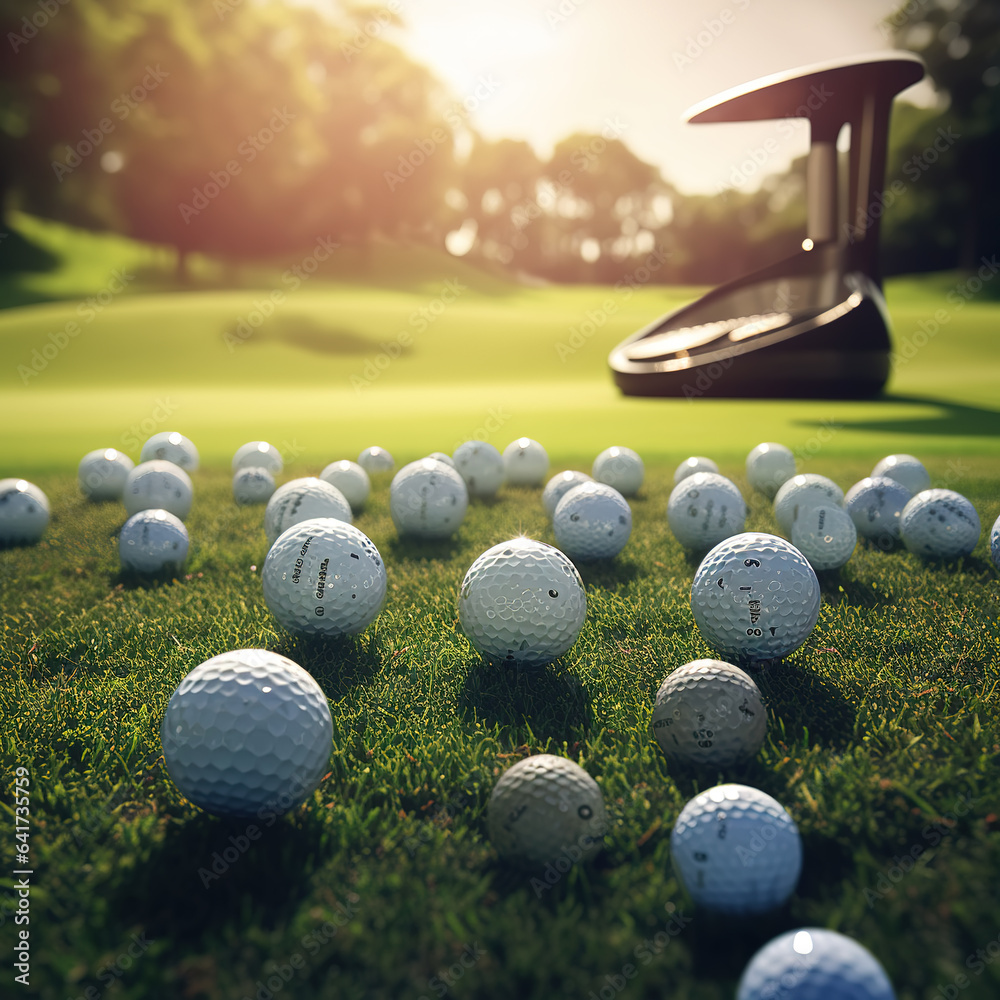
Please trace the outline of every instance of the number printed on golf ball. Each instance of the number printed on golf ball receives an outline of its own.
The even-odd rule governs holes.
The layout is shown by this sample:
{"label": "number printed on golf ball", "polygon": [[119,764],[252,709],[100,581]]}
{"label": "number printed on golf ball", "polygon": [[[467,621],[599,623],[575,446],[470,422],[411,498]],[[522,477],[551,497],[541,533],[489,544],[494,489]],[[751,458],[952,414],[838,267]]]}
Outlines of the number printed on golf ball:
{"label": "number printed on golf ball", "polygon": [[585,561],[615,557],[623,548],[631,535],[632,517],[629,504],[615,488],[599,482],[582,483],[566,492],[557,505],[553,515],[553,528],[558,546],[572,559]]}
{"label": "number printed on golf ball", "polygon": [[23,542],[34,543],[40,539],[49,521],[50,515],[50,506],[46,495],[39,487],[27,480],[9,478],[0,480],[0,543],[7,544]]}
{"label": "number printed on golf ball", "polygon": [[168,511],[160,509],[148,509],[137,513],[127,520],[119,533],[119,554],[122,568],[140,573],[155,573],[170,567],[179,567],[187,557],[189,542],[188,533],[182,521]]}
{"label": "number printed on golf ball", "polygon": [[981,532],[981,524],[976,510],[968,499],[955,491],[944,489],[929,489],[917,494],[907,502],[900,515],[900,531],[903,542],[910,551],[927,558],[951,559],[970,554],[978,542]]}
{"label": "number printed on golf ball", "polygon": [[810,634],[818,618],[820,603],[820,589],[816,573],[801,552],[790,543],[777,536],[763,533],[745,532],[727,539],[708,552],[696,572],[691,591],[692,611],[703,637],[724,659],[742,666],[785,656],[799,648]]}
{"label": "number printed on golf ball", "polygon": [[673,534],[683,547],[697,551],[706,551],[726,538],[744,530],[747,510],[744,500],[735,484],[717,473],[697,472],[681,480],[671,492],[667,507],[667,520]]}

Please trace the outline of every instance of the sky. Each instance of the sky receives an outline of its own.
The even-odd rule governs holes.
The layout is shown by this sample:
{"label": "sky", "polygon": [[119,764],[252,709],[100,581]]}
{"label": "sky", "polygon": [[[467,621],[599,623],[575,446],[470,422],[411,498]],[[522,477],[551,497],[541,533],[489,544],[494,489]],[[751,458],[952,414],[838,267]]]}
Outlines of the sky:
{"label": "sky", "polygon": [[[397,12],[405,26],[385,34],[432,70],[470,110],[469,121],[484,137],[526,138],[539,153],[547,156],[555,142],[577,130],[617,135],[641,158],[660,166],[665,178],[686,193],[715,193],[730,185],[754,191],[767,170],[782,171],[808,148],[808,129],[779,130],[774,122],[689,125],[682,120],[685,109],[720,92],[770,74],[817,62],[893,48],[889,19],[896,8],[890,0],[428,0],[374,0]],[[933,99],[926,81],[907,92],[904,98],[924,105]],[[758,168],[752,155],[768,146],[767,165]]]}

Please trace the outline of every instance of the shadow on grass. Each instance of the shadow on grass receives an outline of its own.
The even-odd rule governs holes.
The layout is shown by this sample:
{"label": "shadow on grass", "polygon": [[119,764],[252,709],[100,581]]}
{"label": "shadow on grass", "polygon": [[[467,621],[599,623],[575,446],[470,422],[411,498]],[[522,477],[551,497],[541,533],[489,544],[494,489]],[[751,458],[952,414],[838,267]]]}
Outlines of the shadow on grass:
{"label": "shadow on grass", "polygon": [[[890,435],[910,434],[915,435],[942,436],[1000,437],[1000,411],[937,398],[886,394],[879,401],[886,404],[911,404],[923,407],[936,407],[939,412],[933,416],[919,414],[854,420],[844,417],[838,418],[838,428],[844,430],[867,431]],[[794,421],[799,426],[820,428],[823,422],[811,420]]]}
{"label": "shadow on grass", "polygon": [[282,638],[274,647],[274,651],[296,662],[312,675],[329,698],[341,698],[351,689],[375,676],[383,667],[381,654],[378,648],[375,633],[368,631],[359,636],[306,637],[283,634]]}
{"label": "shadow on grass", "polygon": [[[818,742],[829,747],[844,748],[852,744],[856,713],[854,709],[837,688],[822,677],[809,671],[779,661],[750,673],[763,696],[770,713],[783,720],[786,738],[790,743],[799,742],[807,734],[809,745]],[[774,721],[769,723],[774,732]]]}
{"label": "shadow on grass", "polygon": [[421,539],[410,536],[400,537],[396,535],[381,547],[390,554],[390,564],[395,565],[402,562],[426,561],[433,560],[448,561],[455,557],[463,548],[461,541],[454,535],[444,539]]}
{"label": "shadow on grass", "polygon": [[615,557],[587,562],[574,562],[585,585],[599,587],[606,590],[613,591],[619,586],[633,581],[646,574],[642,566],[628,558]]}

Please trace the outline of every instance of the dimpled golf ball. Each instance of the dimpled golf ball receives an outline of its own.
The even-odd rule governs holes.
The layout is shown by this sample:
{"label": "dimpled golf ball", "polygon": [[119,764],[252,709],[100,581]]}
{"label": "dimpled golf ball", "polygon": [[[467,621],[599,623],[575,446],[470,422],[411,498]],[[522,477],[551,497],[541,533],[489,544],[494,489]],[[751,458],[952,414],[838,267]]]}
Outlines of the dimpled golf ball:
{"label": "dimpled golf ball", "polygon": [[746,460],[746,473],[748,481],[753,489],[762,493],[770,499],[774,498],[780,486],[796,473],[796,462],[793,454],[786,446],[772,442],[765,442],[757,445],[749,453]]}
{"label": "dimpled golf ball", "polygon": [[352,512],[349,504],[340,490],[328,483],[315,477],[304,477],[287,482],[274,491],[265,508],[264,529],[269,545],[274,543],[279,535],[294,524],[312,518],[334,518],[348,523],[352,522]]}
{"label": "dimpled golf ball", "polygon": [[780,530],[788,537],[791,533],[793,522],[809,508],[821,506],[826,507],[833,506],[844,507],[844,494],[840,487],[829,478],[821,475],[809,473],[796,475],[785,481],[778,490],[774,498],[774,514]]}
{"label": "dimpled golf ball", "polygon": [[566,652],[575,642],[586,618],[586,594],[576,567],[564,553],[545,543],[526,538],[515,538],[492,547],[478,557],[466,573],[459,592],[458,608],[461,627],[474,647],[487,661],[531,668],[543,666]]}
{"label": "dimpled golf ball", "polygon": [[582,483],[568,491],[558,503],[553,515],[553,528],[558,546],[574,560],[585,561],[614,557],[622,550],[630,537],[632,524],[631,509],[622,495],[612,487],[599,482]]}
{"label": "dimpled golf ball", "polygon": [[725,767],[750,758],[760,749],[766,734],[766,713],[758,687],[746,672],[731,664],[716,659],[699,659],[686,664],[671,672],[663,681],[656,695],[652,721],[653,734],[667,757],[698,765]]}
{"label": "dimpled golf ball", "polygon": [[488,804],[487,821],[490,839],[501,856],[507,860],[528,867],[551,864],[559,871],[568,871],[573,863],[592,859],[600,850],[608,825],[602,793],[596,781],[581,767],[570,759],[548,754],[539,754],[523,759],[508,769],[495,785]]}
{"label": "dimpled golf ball", "polygon": [[857,543],[857,531],[853,521],[844,509],[837,506],[825,507],[808,507],[793,523],[791,531],[791,541],[803,554],[815,570],[833,570],[845,565],[853,553]]}
{"label": "dimpled golf ball", "polygon": [[232,488],[234,500],[238,505],[266,504],[274,493],[276,488],[272,473],[265,467],[242,467],[233,475]]}
{"label": "dimpled golf ball", "polygon": [[134,464],[128,456],[113,448],[92,450],[82,458],[78,466],[78,481],[81,492],[91,501],[121,500],[128,474],[134,469]]}
{"label": "dimpled golf ball", "polygon": [[559,502],[570,489],[585,482],[593,482],[592,477],[580,471],[571,470],[559,473],[550,479],[543,491],[542,500],[547,516],[551,520]]}
{"label": "dimpled golf ball", "polygon": [[171,462],[187,472],[197,471],[199,464],[199,452],[191,440],[177,432],[161,432],[153,435],[143,444],[140,455],[140,462],[159,460]]}
{"label": "dimpled golf ball", "polygon": [[495,447],[487,442],[475,440],[465,441],[454,453],[453,458],[455,467],[465,481],[470,497],[493,497],[504,481],[505,474],[503,457]]}
{"label": "dimpled golf ball", "polygon": [[992,526],[990,537],[990,553],[992,562],[998,571],[1000,571],[1000,515]]}
{"label": "dimpled golf ball", "polygon": [[182,794],[201,809],[223,816],[260,817],[282,813],[304,802],[319,785],[329,763],[332,746],[332,720],[326,696],[313,677],[292,660],[264,649],[240,649],[214,656],[188,673],[171,695],[161,726],[161,739],[167,771]]}
{"label": "dimpled golf ball", "polygon": [[670,838],[671,858],[674,871],[696,904],[716,912],[735,916],[764,913],[782,906],[794,892],[802,867],[801,838],[795,822],[782,805],[769,795],[753,787],[737,784],[724,784],[709,789],[691,799],[678,817]]}
{"label": "dimpled golf ball", "polygon": [[845,509],[854,522],[859,536],[885,546],[891,545],[900,538],[900,517],[903,509],[911,497],[910,491],[895,480],[886,477],[876,478],[869,477],[853,485],[845,496]]}
{"label": "dimpled golf ball", "polygon": [[393,478],[390,488],[390,514],[399,535],[428,539],[441,539],[449,537],[459,528],[465,516],[468,504],[468,492],[464,481],[455,469],[434,459],[424,458],[403,467]]}
{"label": "dimpled golf ball", "polygon": [[328,464],[320,473],[319,478],[337,488],[343,495],[348,502],[353,512],[357,513],[362,510],[370,494],[371,485],[369,475],[358,463],[347,460],[341,460]]}
{"label": "dimpled golf ball", "polygon": [[592,466],[592,476],[595,481],[614,487],[623,497],[636,496],[644,481],[644,465],[639,455],[632,449],[620,446],[612,446],[601,452],[595,459]]}
{"label": "dimpled golf ball", "polygon": [[22,479],[7,478],[0,481],[0,544],[23,543],[34,543],[40,539],[49,521],[50,515],[50,504],[45,494],[37,485]]}
{"label": "dimpled golf ball", "polygon": [[283,469],[283,459],[279,451],[272,445],[265,441],[250,441],[239,447],[232,458],[232,472],[236,473],[239,469],[249,467],[264,468],[273,475],[281,473]]}
{"label": "dimpled golf ball", "polygon": [[392,455],[384,449],[378,446],[370,446],[359,453],[358,463],[369,475],[390,472],[395,468],[395,462]]}
{"label": "dimpled golf ball", "polygon": [[786,540],[772,534],[745,532],[726,539],[708,552],[696,571],[691,592],[692,611],[704,639],[726,660],[744,666],[786,656],[801,646],[814,628],[820,608],[820,587],[814,570],[801,552]]}
{"label": "dimpled golf ball", "polygon": [[672,532],[683,547],[696,551],[706,551],[726,538],[744,531],[747,509],[739,489],[727,478],[712,472],[698,472],[684,478],[672,490],[667,507],[667,520]]}
{"label": "dimpled golf ball", "polygon": [[360,633],[378,616],[385,598],[387,577],[378,549],[365,534],[349,523],[331,518],[314,518],[299,522],[286,530],[270,548],[263,567],[262,582],[265,602],[274,616],[288,631],[298,634],[328,636]]}
{"label": "dimpled golf ball", "polygon": [[539,442],[525,436],[509,443],[502,453],[506,482],[511,485],[537,487],[541,487],[549,470],[549,460],[547,452]]}
{"label": "dimpled golf ball", "polygon": [[789,931],[773,939],[756,952],[746,967],[739,983],[736,1000],[876,1000],[896,1000],[896,995],[883,967],[867,949],[852,939],[832,930],[811,927]]}
{"label": "dimpled golf ball", "polygon": [[922,557],[948,559],[970,554],[978,542],[981,531],[981,524],[975,508],[967,498],[957,492],[945,489],[929,489],[916,494],[905,504],[900,517],[900,533],[906,548]]}
{"label": "dimpled golf ball", "polygon": [[930,488],[931,484],[930,475],[922,463],[914,456],[907,454],[894,454],[884,458],[877,463],[871,474],[872,478],[886,477],[894,480],[902,485],[914,495]]}
{"label": "dimpled golf ball", "polygon": [[673,481],[675,486],[683,480],[694,473],[703,472],[720,473],[717,465],[712,459],[702,456],[693,456],[686,459],[679,464],[674,472]]}
{"label": "dimpled golf ball", "polygon": [[137,513],[127,520],[119,533],[119,557],[123,569],[139,573],[156,573],[168,568],[179,568],[187,557],[189,545],[189,535],[182,521],[168,511],[160,509],[147,509]]}
{"label": "dimpled golf ball", "polygon": [[122,496],[126,511],[130,516],[144,509],[165,509],[183,520],[189,512],[193,501],[193,492],[191,480],[183,469],[166,460],[152,460],[138,465],[128,474]]}

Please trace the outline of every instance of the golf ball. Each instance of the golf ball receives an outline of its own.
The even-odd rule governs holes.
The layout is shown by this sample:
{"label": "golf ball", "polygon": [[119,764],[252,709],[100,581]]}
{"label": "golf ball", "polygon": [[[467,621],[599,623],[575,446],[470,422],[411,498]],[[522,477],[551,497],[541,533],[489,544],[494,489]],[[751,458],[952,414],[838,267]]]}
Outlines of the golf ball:
{"label": "golf ball", "polygon": [[853,553],[857,543],[857,532],[854,523],[845,510],[838,506],[810,507],[792,523],[791,541],[804,555],[815,570],[833,570],[845,565]]}
{"label": "golf ball", "polygon": [[321,517],[302,521],[287,529],[270,548],[263,565],[262,580],[264,600],[277,621],[292,633],[327,636],[360,633],[378,616],[387,591],[385,569],[377,548],[363,532],[343,520]]}
{"label": "golf ball", "polygon": [[670,838],[672,864],[676,874],[696,904],[717,912],[732,915],[746,915],[766,912],[782,906],[794,892],[802,867],[802,845],[797,825],[783,806],[769,795],[755,788],[738,784],[723,784],[709,789],[690,800],[679,815]]}
{"label": "golf ball", "polygon": [[395,467],[395,462],[392,455],[384,449],[378,446],[370,446],[359,453],[358,463],[369,475],[387,472],[391,472]]}
{"label": "golf ball", "polygon": [[543,491],[542,500],[547,516],[551,520],[560,499],[572,488],[585,482],[593,482],[592,477],[582,472],[570,470],[559,473],[548,481]]}
{"label": "golf ball", "polygon": [[739,983],[736,1000],[836,1000],[895,1000],[896,995],[884,969],[868,950],[852,939],[832,930],[811,927],[789,931],[773,939],[756,952],[746,967]]}
{"label": "golf ball", "polygon": [[50,505],[45,493],[34,484],[22,479],[7,478],[0,481],[0,545],[23,542],[33,543],[39,540],[49,522],[50,514]]}
{"label": "golf ball", "polygon": [[197,471],[199,464],[199,454],[196,447],[188,438],[177,432],[162,432],[153,435],[143,444],[140,455],[140,463],[158,460],[168,461],[188,472]]}
{"label": "golf ball", "polygon": [[794,455],[786,446],[772,442],[765,442],[757,445],[749,453],[746,460],[746,475],[751,487],[769,498],[773,499],[781,485],[796,473],[796,464]]}
{"label": "golf ball", "polygon": [[296,523],[312,518],[333,518],[349,523],[353,520],[350,506],[340,490],[328,483],[315,477],[304,477],[287,482],[274,491],[265,508],[264,529],[269,545],[273,543],[282,532]]}
{"label": "golf ball", "polygon": [[163,509],[146,509],[135,514],[126,521],[119,534],[119,554],[122,568],[139,573],[156,573],[168,568],[180,567],[187,556],[189,545],[188,533],[182,521],[174,515]]}
{"label": "golf ball", "polygon": [[931,484],[930,475],[922,463],[914,456],[907,454],[894,454],[884,458],[877,463],[871,474],[872,478],[886,477],[894,480],[902,485],[914,495],[930,488]]}
{"label": "golf ball", "polygon": [[895,480],[884,477],[863,479],[850,488],[845,496],[845,509],[854,522],[859,536],[889,548],[900,537],[900,517],[903,509],[911,497],[910,491]]}
{"label": "golf ball", "polygon": [[541,487],[549,470],[549,459],[546,451],[540,443],[527,437],[522,437],[508,444],[502,454],[506,482],[511,485],[537,487]]}
{"label": "golf ball", "polygon": [[358,463],[347,460],[341,460],[328,464],[320,473],[319,478],[340,490],[355,514],[362,510],[370,494],[371,485],[369,475]]}
{"label": "golf ball", "polygon": [[672,532],[680,544],[689,550],[705,551],[727,538],[744,530],[747,508],[739,489],[727,478],[712,472],[696,472],[682,479],[672,490],[667,507],[667,520]]}
{"label": "golf ball", "polygon": [[789,537],[794,521],[808,509],[819,506],[828,507],[832,506],[843,507],[844,495],[840,487],[829,478],[821,475],[809,473],[796,475],[785,481],[778,490],[774,498],[774,514],[780,530]]}
{"label": "golf ball", "polygon": [[461,627],[472,644],[487,660],[529,667],[539,667],[551,662],[568,650],[576,640],[586,618],[586,594],[577,569],[565,554],[552,546],[526,538],[515,538],[492,547],[478,557],[466,573],[459,592],[458,608]]}
{"label": "golf ball", "polygon": [[622,495],[612,487],[599,482],[582,483],[566,492],[557,505],[553,517],[553,528],[557,544],[571,559],[585,561],[614,557],[622,550],[630,537],[632,524],[631,509]]}
{"label": "golf ball", "polygon": [[523,759],[505,771],[494,787],[488,804],[487,821],[490,839],[503,858],[527,867],[551,865],[561,872],[567,871],[575,862],[590,860],[599,852],[608,824],[602,793],[596,781],[581,767],[570,759],[548,754],[539,754]]}
{"label": "golf ball", "polygon": [[686,459],[678,465],[674,473],[673,480],[675,486],[688,476],[698,472],[706,472],[719,473],[719,469],[716,463],[712,459],[702,456],[693,456]]}
{"label": "golf ball", "polygon": [[190,478],[182,468],[166,460],[152,460],[138,465],[128,474],[123,491],[122,498],[126,511],[130,516],[144,509],[164,509],[183,520],[189,512],[193,501],[193,491]]}
{"label": "golf ball", "polygon": [[604,450],[595,458],[592,468],[592,476],[595,481],[614,487],[623,497],[636,496],[644,481],[644,465],[639,455],[628,447],[614,446]]}
{"label": "golf ball", "polygon": [[970,554],[978,542],[981,531],[981,524],[975,508],[967,498],[957,492],[945,489],[928,489],[912,497],[903,508],[900,518],[900,533],[906,548],[919,555],[930,558],[950,559]]}
{"label": "golf ball", "polygon": [[453,468],[455,468],[455,464],[453,458],[448,454],[441,452],[432,452],[427,457],[443,462]]}
{"label": "golf ball", "polygon": [[400,536],[406,535],[428,539],[441,539],[449,537],[459,528],[465,516],[468,504],[468,492],[464,480],[454,468],[431,458],[424,458],[403,467],[393,478],[390,488],[390,515]]}
{"label": "golf ball", "polygon": [[279,451],[266,441],[250,441],[239,447],[232,458],[232,472],[235,473],[243,468],[252,467],[265,469],[273,475],[281,474],[283,467],[283,460]]}
{"label": "golf ball", "polygon": [[767,726],[766,713],[759,689],[747,673],[734,665],[713,659],[699,659],[686,664],[671,672],[663,681],[656,695],[652,721],[653,733],[662,750],[668,757],[694,764],[724,767],[743,761],[755,755],[763,743]]}
{"label": "golf ball", "polygon": [[134,467],[132,460],[125,454],[112,448],[90,451],[80,461],[78,468],[78,481],[81,492],[91,501],[121,500],[128,474]]}
{"label": "golf ball", "polygon": [[486,442],[471,439],[460,445],[453,455],[454,466],[465,481],[470,497],[493,497],[504,481],[504,462],[501,453],[492,445]]}
{"label": "golf ball", "polygon": [[990,553],[992,561],[997,570],[1000,571],[1000,516],[996,519],[991,530],[990,541]]}
{"label": "golf ball", "polygon": [[246,466],[241,468],[233,475],[232,486],[234,501],[239,505],[249,505],[267,503],[276,490],[275,482],[271,472],[267,468]]}
{"label": "golf ball", "polygon": [[291,659],[262,649],[241,649],[217,655],[191,670],[172,693],[161,724],[161,739],[167,771],[182,794],[200,808],[217,815],[266,818],[284,812],[305,801],[319,785],[329,763],[332,746],[332,720],[326,696],[313,677]]}
{"label": "golf ball", "polygon": [[747,532],[729,537],[709,551],[696,571],[691,592],[692,611],[703,637],[725,659],[743,666],[785,656],[801,646],[814,628],[820,609],[820,588],[815,572],[801,552],[786,540],[771,534]]}

